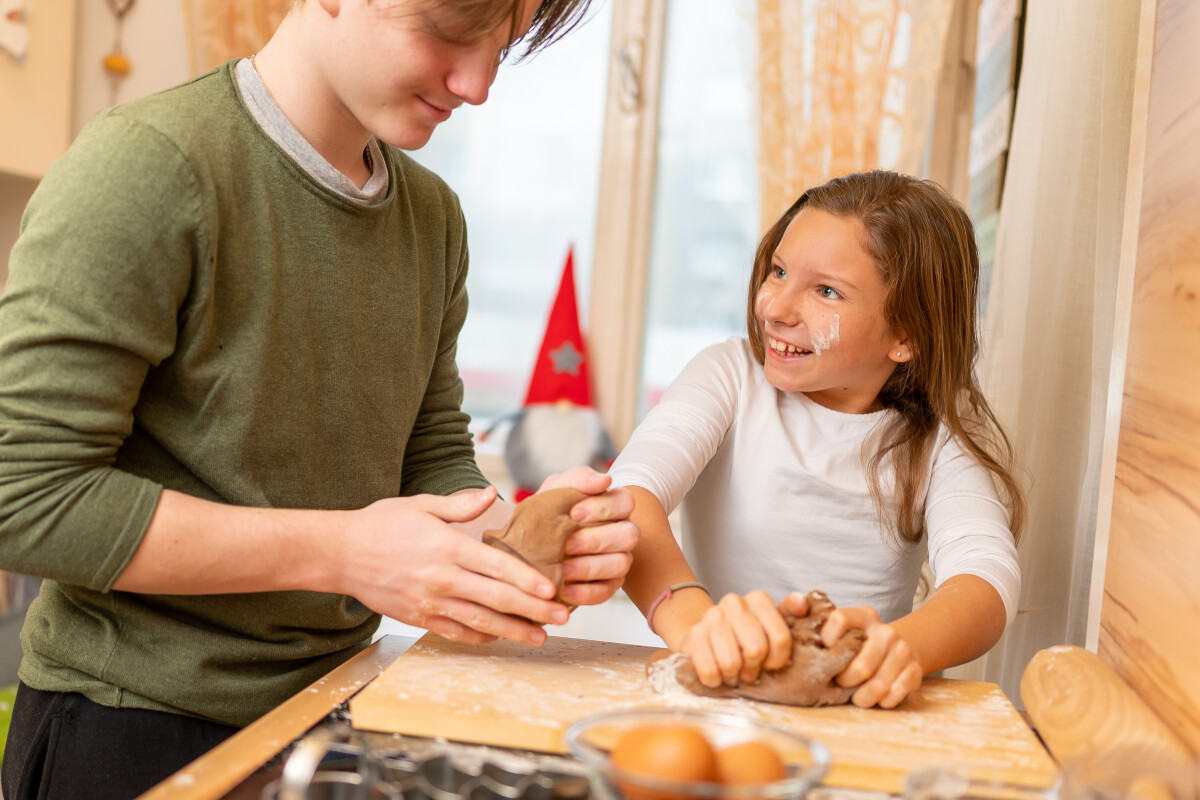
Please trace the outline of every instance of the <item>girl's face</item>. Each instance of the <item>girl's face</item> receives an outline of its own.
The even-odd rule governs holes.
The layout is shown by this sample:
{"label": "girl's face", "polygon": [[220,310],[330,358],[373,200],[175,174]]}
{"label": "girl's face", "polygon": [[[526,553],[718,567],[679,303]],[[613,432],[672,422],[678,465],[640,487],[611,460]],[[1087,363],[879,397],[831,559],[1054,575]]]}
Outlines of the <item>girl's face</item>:
{"label": "girl's face", "polygon": [[908,342],[888,325],[884,318],[885,286],[875,263],[860,243],[866,234],[859,220],[836,216],[819,209],[805,207],[791,221],[774,253],[770,271],[755,296],[755,314],[765,350],[764,369],[769,384],[784,392],[802,392],[820,405],[846,413],[864,413],[879,409],[878,394],[898,363],[911,357]]}
{"label": "girl's face", "polygon": [[[327,7],[329,21],[310,44],[319,57],[330,104],[347,126],[371,133],[390,145],[409,150],[425,146],[436,126],[449,119],[453,111],[464,104],[481,105],[487,98],[509,40],[510,22],[506,16],[490,31],[455,42],[433,32],[435,24],[452,34],[456,26],[439,0],[309,0]],[[540,0],[522,0],[519,34],[527,30]]]}

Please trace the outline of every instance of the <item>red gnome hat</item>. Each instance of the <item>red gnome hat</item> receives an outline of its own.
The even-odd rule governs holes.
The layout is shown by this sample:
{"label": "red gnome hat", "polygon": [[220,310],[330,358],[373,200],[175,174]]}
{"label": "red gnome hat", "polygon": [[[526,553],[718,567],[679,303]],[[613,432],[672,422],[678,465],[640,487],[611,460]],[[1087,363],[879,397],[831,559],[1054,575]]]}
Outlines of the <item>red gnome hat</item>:
{"label": "red gnome hat", "polygon": [[602,471],[616,454],[596,410],[592,408],[585,342],[580,328],[575,291],[572,248],[568,252],[561,280],[531,377],[523,408],[518,412],[505,444],[505,462],[517,487],[513,498],[519,501],[529,495],[550,475],[583,465]]}
{"label": "red gnome hat", "polygon": [[568,251],[559,287],[550,315],[523,405],[550,404],[565,400],[580,406],[591,407],[591,399],[585,346],[580,327],[573,270],[573,246]]}

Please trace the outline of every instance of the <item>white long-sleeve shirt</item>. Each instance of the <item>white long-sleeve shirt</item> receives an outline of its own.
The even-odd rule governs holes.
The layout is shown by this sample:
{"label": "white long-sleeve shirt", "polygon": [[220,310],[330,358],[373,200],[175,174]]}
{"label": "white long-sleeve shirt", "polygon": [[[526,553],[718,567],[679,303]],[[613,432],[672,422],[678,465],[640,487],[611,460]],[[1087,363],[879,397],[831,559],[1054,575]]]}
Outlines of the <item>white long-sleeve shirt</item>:
{"label": "white long-sleeve shirt", "polygon": [[653,493],[669,514],[681,502],[682,546],[689,564],[716,597],[762,589],[779,602],[789,591],[821,589],[839,606],[871,605],[886,622],[910,613],[920,570],[927,553],[937,586],[955,574],[973,574],[989,582],[1001,595],[1010,623],[1016,611],[1021,581],[1015,544],[989,472],[967,455],[942,427],[937,434],[918,507],[923,507],[927,533],[919,543],[902,542],[884,527],[870,496],[862,458],[863,441],[896,411],[849,415],[823,407],[800,393],[781,392],[768,383],[745,338],[735,338],[706,349],[693,359],[653,408],[610,469],[616,486],[636,485]]}

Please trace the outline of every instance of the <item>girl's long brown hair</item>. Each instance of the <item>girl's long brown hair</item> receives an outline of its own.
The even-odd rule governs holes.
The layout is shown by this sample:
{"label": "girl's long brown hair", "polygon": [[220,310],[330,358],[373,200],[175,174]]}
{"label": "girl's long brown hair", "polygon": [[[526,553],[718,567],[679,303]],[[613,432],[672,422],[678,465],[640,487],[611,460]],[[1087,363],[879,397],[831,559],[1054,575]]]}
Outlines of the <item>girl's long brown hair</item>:
{"label": "girl's long brown hair", "polygon": [[[897,367],[879,394],[880,403],[899,412],[863,452],[871,494],[881,518],[903,541],[918,542],[924,534],[923,509],[917,506],[939,422],[944,425],[970,456],[990,471],[1009,513],[1012,535],[1018,539],[1025,523],[1025,505],[1010,442],[978,386],[974,371],[978,353],[976,318],[979,265],[972,223],[963,208],[936,183],[880,170],[842,176],[805,192],[763,236],[756,251],[747,307],[747,327],[752,350],[762,364],[765,352],[754,310],[755,298],[771,268],[773,256],[790,222],[805,207],[818,208],[836,216],[859,220],[865,232],[864,248],[877,265],[886,288],[884,315],[892,329],[906,336],[913,355]],[[895,475],[894,498],[886,498],[881,475],[888,465]]]}

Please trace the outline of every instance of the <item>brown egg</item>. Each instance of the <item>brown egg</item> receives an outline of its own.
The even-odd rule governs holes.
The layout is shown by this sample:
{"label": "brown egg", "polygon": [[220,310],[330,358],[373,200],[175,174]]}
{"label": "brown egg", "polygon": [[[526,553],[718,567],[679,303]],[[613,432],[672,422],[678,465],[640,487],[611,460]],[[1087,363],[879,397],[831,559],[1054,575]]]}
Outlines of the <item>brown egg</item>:
{"label": "brown egg", "polygon": [[[717,764],[715,751],[702,732],[691,726],[683,724],[649,724],[632,728],[622,734],[611,751],[611,763],[616,769],[631,773],[637,773],[658,779],[684,782],[699,781],[715,781],[717,777]],[[627,800],[677,800],[685,795],[643,787],[618,777],[617,788]]]}
{"label": "brown egg", "polygon": [[763,784],[787,778],[787,769],[781,757],[773,747],[763,742],[751,740],[719,749],[716,754],[718,779],[721,784],[738,786]]}

